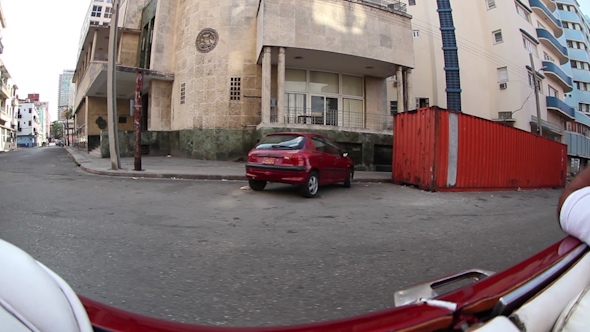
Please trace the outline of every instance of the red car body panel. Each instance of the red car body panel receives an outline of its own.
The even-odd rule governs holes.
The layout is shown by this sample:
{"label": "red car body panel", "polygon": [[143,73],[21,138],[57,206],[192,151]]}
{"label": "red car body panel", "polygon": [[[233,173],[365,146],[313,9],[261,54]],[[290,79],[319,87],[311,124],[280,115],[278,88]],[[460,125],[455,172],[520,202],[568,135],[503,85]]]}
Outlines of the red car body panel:
{"label": "red car body panel", "polygon": [[161,320],[143,316],[115,308],[87,298],[79,296],[94,326],[112,332],[230,332],[381,332],[390,331],[421,332],[432,331],[446,328],[452,323],[453,317],[451,310],[441,308],[437,308],[422,304],[417,304],[391,309],[350,318],[310,324],[306,324],[290,326],[264,327],[250,327],[242,328],[193,325]]}
{"label": "red car body panel", "polygon": [[[302,184],[306,180],[308,175],[311,170],[316,169],[319,173],[320,184],[324,185],[329,183],[345,181],[347,177],[347,170],[351,169],[355,166],[350,158],[321,152],[317,151],[312,141],[312,136],[328,139],[320,134],[289,132],[279,133],[269,134],[269,136],[286,135],[292,135],[303,136],[307,139],[302,149],[298,150],[262,149],[254,149],[249,152],[248,162],[246,165],[246,174],[247,178],[273,182],[278,182],[292,184]],[[306,156],[303,165],[293,165],[292,160],[295,155]],[[267,162],[272,159],[272,164]]]}
{"label": "red car body panel", "polygon": [[[508,269],[493,275],[469,286],[448,293],[435,298],[439,300],[452,302],[457,304],[457,312],[468,315],[484,312],[493,308],[500,297],[510,292],[539,275],[556,264],[578,247],[581,243],[578,239],[571,237],[566,238],[528,259]],[[580,256],[587,251],[580,253]]]}

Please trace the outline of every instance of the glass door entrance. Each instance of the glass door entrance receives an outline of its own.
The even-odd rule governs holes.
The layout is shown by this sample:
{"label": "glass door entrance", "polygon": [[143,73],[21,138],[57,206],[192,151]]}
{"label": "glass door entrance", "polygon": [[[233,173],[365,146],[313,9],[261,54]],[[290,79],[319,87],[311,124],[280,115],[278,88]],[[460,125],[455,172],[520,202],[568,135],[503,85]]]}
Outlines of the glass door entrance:
{"label": "glass door entrance", "polygon": [[338,98],[315,95],[311,95],[311,114],[309,114],[311,122],[306,123],[328,125],[338,125]]}

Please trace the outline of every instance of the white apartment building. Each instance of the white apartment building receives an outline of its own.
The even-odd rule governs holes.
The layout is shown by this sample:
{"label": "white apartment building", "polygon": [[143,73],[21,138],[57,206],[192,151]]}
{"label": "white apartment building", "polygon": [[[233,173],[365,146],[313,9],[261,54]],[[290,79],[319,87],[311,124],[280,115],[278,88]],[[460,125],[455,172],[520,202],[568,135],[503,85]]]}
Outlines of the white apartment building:
{"label": "white apartment building", "polygon": [[[575,110],[564,102],[565,95],[573,90],[573,79],[559,67],[569,61],[567,47],[558,40],[564,33],[561,21],[553,13],[557,8],[556,3],[550,0],[459,1],[447,0],[438,1],[408,0],[408,13],[412,15],[412,24],[414,43],[415,67],[411,72],[413,96],[405,96],[416,108],[435,105],[453,110],[447,96],[455,98],[462,112],[493,120],[531,132],[537,132],[538,120],[534,86],[536,81],[544,136],[565,143],[566,122],[575,120]],[[388,97],[394,111],[397,104],[397,79],[388,83]],[[452,14],[452,19],[439,17],[439,13]],[[446,24],[441,31],[441,22]],[[533,66],[529,54],[533,56]]]}
{"label": "white apartment building", "polygon": [[39,109],[34,103],[27,100],[26,102],[21,102],[18,108],[18,117],[17,141],[19,147],[32,147],[41,145],[41,121]]}

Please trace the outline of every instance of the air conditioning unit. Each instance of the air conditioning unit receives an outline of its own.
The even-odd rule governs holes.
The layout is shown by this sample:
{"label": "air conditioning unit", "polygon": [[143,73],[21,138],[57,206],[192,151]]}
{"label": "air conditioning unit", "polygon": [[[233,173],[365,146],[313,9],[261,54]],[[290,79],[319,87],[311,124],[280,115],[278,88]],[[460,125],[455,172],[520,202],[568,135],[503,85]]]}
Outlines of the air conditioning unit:
{"label": "air conditioning unit", "polygon": [[508,89],[507,88],[507,83],[500,83],[499,86],[500,90]]}

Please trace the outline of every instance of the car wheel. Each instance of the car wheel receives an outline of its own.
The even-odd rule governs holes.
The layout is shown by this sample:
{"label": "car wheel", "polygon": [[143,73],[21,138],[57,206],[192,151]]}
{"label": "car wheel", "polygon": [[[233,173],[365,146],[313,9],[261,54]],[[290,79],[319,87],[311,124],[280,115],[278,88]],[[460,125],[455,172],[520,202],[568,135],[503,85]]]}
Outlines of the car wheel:
{"label": "car wheel", "polygon": [[257,191],[262,191],[265,187],[267,183],[267,181],[251,179],[249,179],[249,185],[252,190]]}
{"label": "car wheel", "polygon": [[319,189],[319,177],[317,172],[316,171],[312,171],[308,176],[305,182],[301,187],[301,194],[305,197],[310,198],[314,197],[317,193]]}
{"label": "car wheel", "polygon": [[347,188],[351,188],[351,185],[353,178],[354,173],[352,169],[349,169],[347,173],[347,177],[343,184],[344,187]]}

